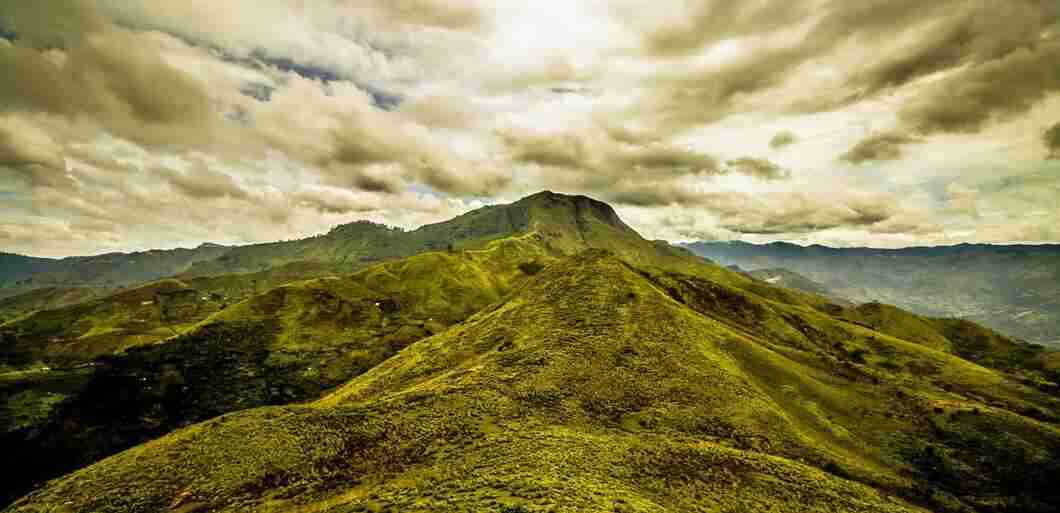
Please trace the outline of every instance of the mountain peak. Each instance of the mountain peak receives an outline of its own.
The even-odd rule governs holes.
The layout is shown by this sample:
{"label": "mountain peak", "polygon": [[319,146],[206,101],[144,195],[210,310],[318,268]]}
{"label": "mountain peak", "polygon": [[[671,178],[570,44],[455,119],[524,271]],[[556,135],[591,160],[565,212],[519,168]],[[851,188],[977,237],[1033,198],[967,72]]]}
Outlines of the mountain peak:
{"label": "mountain peak", "polygon": [[[572,219],[593,219],[620,230],[628,232],[634,232],[631,228],[623,222],[611,205],[602,201],[583,195],[567,195],[546,190],[524,198],[512,204],[511,206],[531,206],[548,212],[566,216]],[[539,215],[544,219],[556,219],[551,215]]]}

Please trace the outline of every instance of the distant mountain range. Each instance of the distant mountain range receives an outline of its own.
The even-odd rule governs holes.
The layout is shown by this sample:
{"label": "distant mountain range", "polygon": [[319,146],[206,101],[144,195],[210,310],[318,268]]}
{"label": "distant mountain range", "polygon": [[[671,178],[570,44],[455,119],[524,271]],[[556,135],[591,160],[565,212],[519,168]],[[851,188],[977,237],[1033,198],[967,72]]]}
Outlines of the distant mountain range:
{"label": "distant mountain range", "polygon": [[778,243],[758,245],[741,242],[696,242],[682,246],[721,265],[735,265],[749,271],[780,268],[796,273],[822,285],[833,295],[857,303],[878,302],[896,305],[924,315],[963,318],[978,322],[1007,334],[1033,342],[1060,347],[1060,245],[1001,245],[969,244],[935,247],[917,247],[900,249],[836,248]]}
{"label": "distant mountain range", "polygon": [[10,512],[306,511],[336,513],[363,511],[617,511],[631,513],[714,511],[1017,513],[1054,510],[1060,497],[1053,483],[1060,467],[1060,354],[1013,339],[968,321],[926,317],[883,304],[852,305],[820,295],[831,289],[788,270],[738,273],[663,242],[646,240],[622,221],[609,205],[588,198],[546,192],[409,232],[355,222],[313,239],[220,250],[221,255],[184,257],[179,274],[55,306],[78,288],[37,289],[18,299],[27,312],[0,324],[0,447],[19,470],[0,490]]}

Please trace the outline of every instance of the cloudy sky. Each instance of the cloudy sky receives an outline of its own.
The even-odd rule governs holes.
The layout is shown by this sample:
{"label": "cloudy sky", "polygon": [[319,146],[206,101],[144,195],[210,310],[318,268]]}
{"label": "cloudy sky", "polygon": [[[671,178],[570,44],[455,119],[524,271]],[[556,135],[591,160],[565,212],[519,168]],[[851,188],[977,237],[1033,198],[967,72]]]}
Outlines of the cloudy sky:
{"label": "cloudy sky", "polygon": [[0,250],[46,256],[286,239],[317,234],[338,224],[364,218],[409,228],[545,189],[586,194],[612,203],[629,223],[648,237],[675,240],[710,239],[886,246],[988,242],[1060,242],[1060,3],[1053,0],[547,0],[7,0],[0,3]]}

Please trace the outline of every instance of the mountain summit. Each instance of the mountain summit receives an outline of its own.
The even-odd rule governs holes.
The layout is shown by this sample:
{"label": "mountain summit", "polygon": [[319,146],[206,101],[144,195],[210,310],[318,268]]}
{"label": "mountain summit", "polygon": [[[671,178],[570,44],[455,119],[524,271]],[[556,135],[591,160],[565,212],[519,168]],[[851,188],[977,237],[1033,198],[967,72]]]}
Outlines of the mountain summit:
{"label": "mountain summit", "polygon": [[[290,282],[231,299],[209,290],[263,274],[170,279],[72,307],[33,314],[2,326],[5,365],[46,363],[59,369],[15,373],[4,439],[17,460],[25,461],[19,493],[38,487],[8,508],[13,512],[300,511],[330,513],[365,511],[612,511],[653,513],[767,510],[785,512],[1053,512],[1060,499],[1052,482],[1060,469],[1060,357],[970,324],[931,319],[880,306],[848,308],[719,267],[678,248],[644,240],[601,201],[546,192],[506,205],[491,206],[409,232],[358,222],[316,239],[338,247],[420,252],[371,264],[351,274]],[[227,255],[284,262],[297,242]]]}

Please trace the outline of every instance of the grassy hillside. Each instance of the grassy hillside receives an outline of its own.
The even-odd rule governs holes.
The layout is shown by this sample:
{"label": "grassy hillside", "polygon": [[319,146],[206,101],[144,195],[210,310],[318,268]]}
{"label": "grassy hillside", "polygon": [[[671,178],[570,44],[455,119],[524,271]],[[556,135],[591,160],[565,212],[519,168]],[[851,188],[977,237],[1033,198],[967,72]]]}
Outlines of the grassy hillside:
{"label": "grassy hillside", "polygon": [[[312,399],[383,361],[412,342],[438,332],[504,297],[516,286],[562,255],[602,243],[641,260],[671,265],[676,258],[644,240],[612,217],[597,220],[590,211],[577,218],[587,235],[564,233],[570,228],[548,218],[550,208],[567,209],[553,220],[576,215],[578,199],[569,199],[535,213],[534,230],[477,245],[476,249],[435,251],[376,265],[347,277],[329,277],[291,283],[274,288],[266,286],[289,275],[278,271],[294,267],[294,274],[325,269],[293,263],[260,273],[167,280],[81,305],[37,313],[5,327],[5,363],[11,369],[0,393],[12,406],[3,421],[10,443],[24,450],[26,460],[44,463],[38,468],[25,470],[23,487],[155,437],[183,425],[242,408]],[[157,392],[178,375],[181,400],[176,403]],[[685,264],[707,268],[690,255],[678,253]],[[264,290],[234,304],[226,304],[252,289]],[[162,305],[155,300],[164,293],[176,298]],[[161,315],[159,308],[182,315]],[[221,377],[243,376],[242,380]]]}
{"label": "grassy hillside", "polygon": [[[389,289],[444,298],[453,281],[473,280],[469,285],[486,291],[484,297],[495,300],[517,266],[590,248],[602,248],[614,251],[630,261],[681,269],[704,268],[688,252],[643,239],[619,219],[610,206],[587,198],[541,193],[509,205],[488,207],[408,233],[367,223],[357,223],[336,228],[329,236],[347,241],[346,249],[362,255],[372,247],[377,257],[391,259],[406,252],[422,253],[433,256],[408,260],[395,268],[385,265],[365,274],[381,283],[400,277],[400,281],[388,283]],[[317,298],[305,290],[340,287],[343,281],[275,288],[316,278],[340,275],[367,266],[362,260],[348,265],[330,261],[305,259],[310,256],[299,252],[296,260],[287,261],[257,247],[237,248],[218,261],[242,262],[240,255],[255,255],[264,271],[200,276],[202,269],[129,289],[99,299],[63,307],[36,311],[1,326],[0,364],[9,366],[44,365],[66,367],[86,363],[97,357],[181,335],[210,316],[249,297],[273,291],[220,317],[224,320],[259,319],[277,314],[270,306],[260,307],[259,302],[284,302],[288,293],[297,304],[289,308],[310,308]],[[470,305],[435,305],[431,308],[452,310],[447,319],[461,319],[482,305],[482,297]],[[316,323],[286,312],[291,316],[285,328],[312,330],[329,323]],[[332,247],[334,241],[309,240],[275,244],[284,255],[294,255],[288,251],[309,243]],[[402,246],[374,246],[380,234],[409,243]],[[358,298],[368,291],[343,289]],[[484,266],[474,272],[467,266]],[[341,297],[343,291],[327,292]],[[732,274],[719,270],[719,277]],[[733,274],[733,279],[751,282]]]}
{"label": "grassy hillside", "polygon": [[785,268],[822,284],[842,297],[858,303],[875,302],[895,305],[923,315],[968,319],[1021,339],[1060,347],[1060,245],[999,246],[966,244],[948,247],[897,249],[804,247],[785,243],[758,245],[735,242],[699,242],[685,246],[700,255],[724,265],[736,265],[749,270]]}
{"label": "grassy hillside", "polygon": [[108,294],[106,289],[86,287],[57,287],[37,289],[10,297],[0,299],[0,324],[35,311],[55,309],[88,301]]}
{"label": "grassy hillside", "polygon": [[634,265],[610,253],[595,251],[553,261],[533,276],[512,285],[512,293],[452,327],[413,344],[313,404],[246,410],[185,428],[57,480],[15,504],[10,511],[191,511],[786,511],[1052,511],[1060,500],[1051,484],[1060,456],[1057,399],[1012,377],[939,350],[828,316],[813,305],[775,300],[697,276]]}
{"label": "grassy hillside", "polygon": [[839,317],[888,334],[956,355],[985,366],[1027,377],[1031,384],[1060,383],[1060,354],[1038,345],[1017,341],[984,327],[968,321],[953,319],[937,319],[919,316],[892,306],[875,303],[869,303],[843,310]]}
{"label": "grassy hillside", "polygon": [[[9,371],[0,376],[0,442],[22,465],[19,479],[6,481],[5,495],[13,498],[36,484],[129,449],[48,485],[10,509],[19,511],[209,511],[731,511],[1048,511],[1059,503],[1049,484],[1060,448],[1057,354],[1008,339],[970,323],[926,318],[879,304],[851,308],[709,264],[689,252],[642,239],[601,202],[546,193],[431,228],[464,243],[372,265],[354,274],[290,281],[304,273],[328,274],[336,268],[327,262],[294,261],[256,273],[180,277],[66,309],[41,312],[5,326],[7,355]],[[132,322],[161,289],[197,301],[176,304],[175,324]],[[57,371],[16,362],[86,362]],[[180,336],[138,337],[143,329],[179,328]],[[224,301],[210,309],[210,290]]]}

